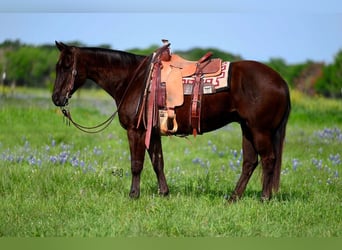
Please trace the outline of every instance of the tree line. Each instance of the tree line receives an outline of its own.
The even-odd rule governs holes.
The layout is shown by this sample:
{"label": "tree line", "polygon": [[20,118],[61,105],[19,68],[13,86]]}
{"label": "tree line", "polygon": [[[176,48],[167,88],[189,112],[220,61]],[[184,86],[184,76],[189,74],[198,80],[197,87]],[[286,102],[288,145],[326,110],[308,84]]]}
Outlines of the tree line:
{"label": "tree line", "polygon": [[[53,44],[49,44],[36,46],[22,43],[18,40],[7,40],[0,44],[0,71],[2,78],[2,83],[19,86],[51,88],[55,79],[55,67],[59,53]],[[305,62],[296,64],[287,64],[285,60],[281,58],[272,58],[265,63],[281,74],[283,78],[287,81],[291,88],[296,88],[310,95],[317,94],[337,98],[342,98],[342,49],[336,53],[334,60],[331,64],[326,64],[309,60]],[[197,60],[203,56],[207,51],[213,52],[213,57],[219,57],[226,61],[234,61],[243,59],[240,55],[236,55],[231,53],[214,48],[195,48],[185,51],[172,51],[189,60]],[[136,48],[127,51],[129,52],[142,55],[147,55],[153,53],[158,47],[158,45],[152,45],[146,49]],[[77,41],[68,43],[79,46],[87,46]],[[98,46],[100,47],[111,48],[106,43]]]}

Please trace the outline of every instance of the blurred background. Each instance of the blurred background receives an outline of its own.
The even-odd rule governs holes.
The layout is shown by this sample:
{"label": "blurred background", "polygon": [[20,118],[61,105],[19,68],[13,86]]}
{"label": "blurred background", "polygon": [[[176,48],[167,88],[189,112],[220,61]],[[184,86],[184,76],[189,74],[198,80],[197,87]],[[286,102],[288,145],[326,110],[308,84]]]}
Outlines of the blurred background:
{"label": "blurred background", "polygon": [[[245,59],[261,61],[269,65],[280,73],[287,81],[290,86],[310,95],[320,94],[329,97],[341,98],[342,80],[342,4],[338,0],[324,1],[290,1],[275,3],[265,0],[224,1],[214,0],[209,3],[200,3],[196,1],[183,1],[177,0],[170,2],[149,0],[143,1],[128,0],[120,3],[104,0],[93,2],[76,0],[71,3],[63,0],[57,2],[37,0],[22,3],[18,0],[0,2],[0,69],[2,86],[21,86],[45,88],[52,88],[55,76],[55,64],[58,58],[58,52],[54,45],[55,40],[79,46],[95,46],[127,51],[147,55],[161,45],[161,39],[166,38],[171,42],[172,51],[190,60],[197,60],[209,50],[216,56],[231,61]],[[89,83],[88,87],[96,87]]]}

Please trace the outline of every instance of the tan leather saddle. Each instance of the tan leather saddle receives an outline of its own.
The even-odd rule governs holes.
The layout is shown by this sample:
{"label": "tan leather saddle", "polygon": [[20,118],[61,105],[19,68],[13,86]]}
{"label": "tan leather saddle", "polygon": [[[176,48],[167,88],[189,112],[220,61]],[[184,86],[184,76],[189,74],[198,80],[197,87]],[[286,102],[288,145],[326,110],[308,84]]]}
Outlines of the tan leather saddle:
{"label": "tan leather saddle", "polygon": [[[187,77],[195,75],[197,69],[199,68],[201,69],[201,73],[206,77],[215,76],[220,74],[221,72],[221,66],[222,60],[217,58],[215,59],[210,59],[211,55],[210,51],[203,58],[198,61],[190,61],[183,58],[176,54],[172,54],[170,61],[162,61],[163,66],[162,73],[162,77],[164,73],[166,76],[170,70],[170,68],[176,68],[180,70],[182,78],[183,77]],[[202,62],[200,61],[203,60]]]}
{"label": "tan leather saddle", "polygon": [[[208,52],[199,61],[190,61],[183,58],[178,55],[173,54],[166,58],[166,60],[161,60],[162,65],[161,74],[161,83],[165,83],[166,93],[165,105],[167,112],[163,114],[163,119],[161,122],[161,132],[164,134],[171,134],[177,132],[177,125],[174,108],[183,104],[184,100],[184,96],[182,79],[186,77],[193,77],[199,81],[203,77],[208,77],[220,75],[222,68],[222,59],[211,59],[212,53]],[[199,84],[198,88],[194,87],[193,99],[197,103],[200,98]],[[195,113],[192,109],[192,115],[199,112],[196,104],[195,103],[193,109],[197,110]]]}
{"label": "tan leather saddle", "polygon": [[182,78],[194,76],[199,73],[201,76],[206,77],[215,76],[221,74],[222,59],[210,59],[212,54],[209,52],[204,56],[198,61],[190,61],[186,60],[178,55],[174,54],[171,57],[169,61],[161,61],[162,65],[161,74],[161,82],[165,82],[167,99],[166,100],[166,108],[173,108],[182,105],[184,100],[183,95],[184,97],[182,82]]}

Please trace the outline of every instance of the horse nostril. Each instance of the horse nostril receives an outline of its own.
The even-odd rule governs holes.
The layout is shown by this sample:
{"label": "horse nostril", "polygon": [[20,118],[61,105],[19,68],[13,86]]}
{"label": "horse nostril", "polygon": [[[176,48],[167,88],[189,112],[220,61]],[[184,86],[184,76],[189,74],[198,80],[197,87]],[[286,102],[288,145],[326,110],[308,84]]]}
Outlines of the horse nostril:
{"label": "horse nostril", "polygon": [[55,105],[58,106],[63,106],[63,102],[62,98],[60,98],[58,94],[54,93],[52,96],[52,100]]}

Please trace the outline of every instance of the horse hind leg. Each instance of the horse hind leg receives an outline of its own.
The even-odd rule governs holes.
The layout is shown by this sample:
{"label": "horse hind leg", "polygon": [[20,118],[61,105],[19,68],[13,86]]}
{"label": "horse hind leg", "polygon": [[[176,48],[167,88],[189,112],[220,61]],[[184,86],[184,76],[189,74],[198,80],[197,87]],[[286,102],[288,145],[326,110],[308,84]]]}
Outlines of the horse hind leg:
{"label": "horse hind leg", "polygon": [[271,198],[273,189],[278,189],[279,181],[279,168],[277,170],[275,149],[273,141],[273,136],[268,133],[264,133],[256,135],[256,147],[261,159],[262,169],[262,189],[261,200],[266,201]]}
{"label": "horse hind leg", "polygon": [[283,121],[281,125],[273,135],[266,136],[265,139],[267,138],[267,142],[264,143],[265,147],[264,153],[261,150],[261,158],[263,169],[263,187],[261,199],[263,201],[267,200],[271,198],[272,192],[277,192],[279,188],[281,171],[282,158],[284,138],[285,138],[285,131],[286,127],[287,117]]}
{"label": "horse hind leg", "polygon": [[273,189],[277,190],[279,183],[279,172],[278,165],[279,165],[276,161],[275,149],[271,134],[268,133],[254,132],[252,136],[248,129],[243,128],[243,161],[242,172],[238,181],[236,187],[231,196],[228,202],[233,202],[239,199],[242,195],[245,190],[250,178],[258,164],[258,155],[260,155],[262,167],[262,189],[261,200],[264,201],[271,199]]}
{"label": "horse hind leg", "polygon": [[242,172],[234,190],[229,200],[227,201],[230,203],[234,202],[241,198],[241,197],[245,190],[250,178],[258,164],[258,156],[253,144],[252,137],[247,129],[242,127],[243,137],[242,147],[243,149],[243,159]]}

